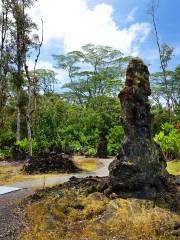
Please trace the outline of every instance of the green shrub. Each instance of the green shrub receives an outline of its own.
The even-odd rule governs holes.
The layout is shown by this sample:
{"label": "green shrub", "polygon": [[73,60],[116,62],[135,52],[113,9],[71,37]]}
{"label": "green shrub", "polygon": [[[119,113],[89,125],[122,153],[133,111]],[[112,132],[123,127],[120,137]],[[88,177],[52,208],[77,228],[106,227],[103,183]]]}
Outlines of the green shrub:
{"label": "green shrub", "polygon": [[167,110],[162,108],[152,107],[152,112],[153,116],[152,121],[152,128],[153,136],[154,136],[160,132],[161,130],[161,128],[162,124],[166,123],[168,120],[169,119]]}
{"label": "green shrub", "polygon": [[167,157],[171,157],[173,158],[178,157],[179,151],[180,153],[180,129],[178,129],[174,128],[174,126],[168,123],[166,123],[161,126],[161,130],[158,135],[157,133],[155,136],[155,140],[160,146],[162,150],[163,150]]}
{"label": "green shrub", "polygon": [[5,129],[2,133],[1,131],[0,140],[0,147],[10,147],[15,141],[15,135],[12,131],[11,129]]}
{"label": "green shrub", "polygon": [[72,150],[74,151],[72,152],[78,153],[82,148],[79,141],[74,141],[70,144]]}
{"label": "green shrub", "polygon": [[[29,142],[27,138],[25,138],[21,140],[16,142],[16,145],[20,147],[20,149],[27,153],[29,149]],[[39,146],[35,140],[34,141],[33,139],[32,144],[33,153],[38,151],[39,150]]]}
{"label": "green shrub", "polygon": [[91,157],[96,156],[96,152],[97,153],[95,148],[91,147],[89,148],[88,148],[87,152],[88,156],[93,156]]}
{"label": "green shrub", "polygon": [[3,159],[4,157],[4,155],[1,149],[0,152],[0,159]]}
{"label": "green shrub", "polygon": [[9,148],[5,148],[7,149],[0,149],[0,159],[3,159],[7,157],[11,157],[11,152]]}
{"label": "green shrub", "polygon": [[121,144],[124,137],[124,131],[122,127],[123,126],[115,126],[109,130],[108,143],[108,155],[114,155],[118,154],[121,148]]}

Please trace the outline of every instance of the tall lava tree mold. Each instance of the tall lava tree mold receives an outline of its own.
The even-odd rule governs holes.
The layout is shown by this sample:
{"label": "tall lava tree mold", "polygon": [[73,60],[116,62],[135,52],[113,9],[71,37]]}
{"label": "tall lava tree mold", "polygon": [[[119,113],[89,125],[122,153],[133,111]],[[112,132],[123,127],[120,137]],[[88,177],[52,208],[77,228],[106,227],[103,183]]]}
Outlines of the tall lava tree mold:
{"label": "tall lava tree mold", "polygon": [[109,165],[109,175],[110,183],[113,189],[118,189],[128,191],[153,188],[159,191],[166,185],[166,181],[168,174],[166,170],[166,162],[163,154],[158,144],[154,142],[151,130],[151,124],[152,116],[150,112],[150,106],[148,98],[151,94],[149,79],[149,74],[148,67],[144,64],[142,60],[138,58],[134,58],[129,63],[126,74],[126,80],[124,89],[120,92],[119,97],[122,111],[121,114],[121,123],[125,132],[125,136],[121,152],[113,162]]}

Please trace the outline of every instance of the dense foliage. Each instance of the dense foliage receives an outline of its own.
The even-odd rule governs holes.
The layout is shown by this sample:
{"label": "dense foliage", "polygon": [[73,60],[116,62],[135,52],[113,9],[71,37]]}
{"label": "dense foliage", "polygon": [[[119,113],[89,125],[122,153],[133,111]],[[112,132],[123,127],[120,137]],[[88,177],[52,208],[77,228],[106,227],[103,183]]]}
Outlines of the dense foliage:
{"label": "dense foliage", "polygon": [[166,123],[161,126],[161,130],[157,135],[156,133],[155,139],[157,143],[159,143],[164,152],[168,155],[167,156],[172,158],[178,156],[180,152],[179,153],[180,147],[180,129],[178,129],[178,126],[176,127],[168,123]]}
{"label": "dense foliage", "polygon": [[[48,69],[36,69],[36,67],[40,53],[42,42],[36,33],[37,27],[32,21],[28,15],[28,9],[33,6],[34,1],[26,0],[1,1],[0,24],[1,28],[0,55],[0,157],[11,156],[11,148],[16,144],[25,152],[30,155],[46,148],[52,148],[58,145],[62,150],[80,154],[95,155],[98,153],[100,148],[104,148],[104,153],[108,152],[108,155],[114,155],[119,152],[124,134],[119,120],[120,116],[120,104],[117,96],[124,83],[124,75],[126,67],[131,57],[125,55],[120,51],[107,46],[97,46],[90,44],[83,46],[81,50],[70,52],[64,55],[52,55],[56,63],[56,68],[66,71],[69,78],[58,93],[55,91],[56,77],[56,73]],[[173,48],[164,43],[160,48],[161,58],[161,63],[163,68],[161,72],[153,73],[151,77],[152,97],[152,105],[153,121],[152,128],[155,138],[167,155],[176,157],[179,150],[179,131],[176,127],[179,116],[179,99],[180,91],[179,87],[180,73],[180,66],[177,66],[174,71],[168,71],[168,64],[173,55]],[[33,70],[29,69],[28,62],[31,56],[36,54]],[[169,122],[171,126],[168,132],[164,128]]]}

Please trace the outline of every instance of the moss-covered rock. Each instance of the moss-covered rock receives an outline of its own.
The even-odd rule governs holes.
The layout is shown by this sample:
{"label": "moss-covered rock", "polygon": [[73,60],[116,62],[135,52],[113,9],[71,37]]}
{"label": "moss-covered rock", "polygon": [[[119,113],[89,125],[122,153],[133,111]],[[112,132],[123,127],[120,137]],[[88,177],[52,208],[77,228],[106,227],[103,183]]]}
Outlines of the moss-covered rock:
{"label": "moss-covered rock", "polygon": [[121,120],[125,133],[125,138],[122,146],[122,150],[116,160],[111,163],[109,168],[110,174],[110,183],[113,189],[117,189],[130,191],[137,190],[145,190],[146,192],[150,192],[149,188],[159,191],[167,187],[166,180],[168,176],[166,169],[167,165],[163,154],[159,146],[154,142],[151,130],[151,124],[152,116],[150,110],[150,106],[148,98],[151,94],[149,79],[149,74],[148,67],[144,64],[142,60],[138,58],[133,58],[129,64],[126,74],[126,80],[124,89],[120,92],[119,97],[121,104]]}

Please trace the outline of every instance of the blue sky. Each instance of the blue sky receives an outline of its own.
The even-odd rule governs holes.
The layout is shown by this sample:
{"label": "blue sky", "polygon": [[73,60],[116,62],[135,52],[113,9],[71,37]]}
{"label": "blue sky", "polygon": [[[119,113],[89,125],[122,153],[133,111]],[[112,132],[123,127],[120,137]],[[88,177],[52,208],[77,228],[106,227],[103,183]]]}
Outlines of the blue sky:
{"label": "blue sky", "polygon": [[[154,32],[151,22],[151,18],[147,13],[149,0],[50,0],[38,0],[37,5],[32,9],[30,14],[38,24],[42,17],[44,21],[44,37],[45,39],[40,58],[39,67],[41,67],[53,69],[54,62],[53,64],[52,54],[62,54],[74,50],[78,50],[83,45],[89,43],[104,45],[108,45],[113,47],[119,49],[127,55],[129,54],[142,57],[146,63],[150,65],[151,72],[159,70],[159,62],[157,48],[155,42]],[[170,69],[174,69],[176,65],[180,64],[180,16],[179,12],[180,6],[180,0],[175,0],[171,1],[167,0],[160,0],[159,8],[157,12],[157,21],[159,32],[159,36],[162,43],[166,43],[175,48],[174,53],[174,57],[169,66]],[[58,71],[59,86],[66,81],[66,74],[62,71]]]}

